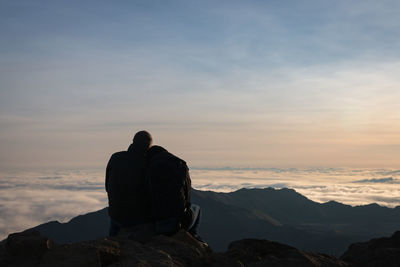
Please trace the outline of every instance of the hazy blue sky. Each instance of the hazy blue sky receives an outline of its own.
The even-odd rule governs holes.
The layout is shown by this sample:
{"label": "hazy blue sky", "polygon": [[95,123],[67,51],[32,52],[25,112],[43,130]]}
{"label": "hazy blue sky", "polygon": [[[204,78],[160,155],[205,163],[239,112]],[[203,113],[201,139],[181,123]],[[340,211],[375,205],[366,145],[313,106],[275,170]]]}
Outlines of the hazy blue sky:
{"label": "hazy blue sky", "polygon": [[153,134],[155,141],[188,161],[191,166],[328,166],[395,167],[400,161],[400,1],[323,1],[150,1],[8,1],[0,0],[0,168],[47,167],[75,167],[104,166],[112,152],[125,149],[136,131],[146,129]]}

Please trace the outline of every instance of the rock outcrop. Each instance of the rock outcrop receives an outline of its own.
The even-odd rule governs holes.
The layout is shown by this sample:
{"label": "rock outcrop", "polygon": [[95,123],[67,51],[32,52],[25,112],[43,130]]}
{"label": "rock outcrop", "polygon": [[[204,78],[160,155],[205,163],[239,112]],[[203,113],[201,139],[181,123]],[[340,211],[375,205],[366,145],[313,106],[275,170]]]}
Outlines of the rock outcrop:
{"label": "rock outcrop", "polygon": [[230,245],[228,251],[224,253],[213,253],[209,247],[203,243],[199,242],[186,232],[182,231],[170,237],[160,235],[151,238],[144,242],[133,241],[127,236],[121,236],[114,238],[104,238],[96,240],[61,245],[57,245],[36,231],[30,230],[20,233],[11,234],[3,244],[0,250],[0,266],[258,266],[262,265],[275,266],[348,266],[345,262],[330,256],[315,253],[303,252],[292,247],[265,240],[247,239],[234,242]]}
{"label": "rock outcrop", "polygon": [[349,266],[347,263],[329,255],[302,251],[290,246],[265,240],[251,239],[242,239],[244,240],[235,241],[230,244],[227,252],[223,253],[216,253],[211,256],[211,260],[212,266],[227,266],[225,267],[234,266],[291,266],[295,267],[322,266],[326,267]]}
{"label": "rock outcrop", "polygon": [[354,266],[361,267],[400,267],[400,231],[396,231],[391,237],[387,238],[383,238],[373,239],[367,242],[351,244],[349,248],[343,255],[341,259],[350,263]]}
{"label": "rock outcrop", "polygon": [[0,250],[0,266],[201,266],[207,259],[211,253],[208,247],[194,239],[191,235],[184,231],[178,233],[172,237],[162,236],[163,235],[153,237],[144,243],[131,240],[126,236],[121,236],[114,238],[106,238],[95,240],[61,245],[57,245],[45,237],[41,236],[39,232],[30,230],[21,233],[11,234],[6,240]]}
{"label": "rock outcrop", "polygon": [[105,238],[89,241],[58,245],[34,230],[28,230],[23,232],[11,234],[0,246],[0,266],[196,266],[232,267],[237,266],[277,266],[281,267],[288,266],[299,267],[318,266],[322,267],[369,266],[400,266],[400,232],[396,232],[392,237],[388,238],[375,239],[365,243],[359,243],[351,245],[348,251],[339,259],[329,255],[303,251],[290,246],[266,240],[252,239],[244,239],[232,242],[225,253],[213,253],[207,245],[198,241],[185,231],[181,231],[170,237],[161,235],[151,237],[141,242],[132,240],[130,234],[123,234],[114,238]]}

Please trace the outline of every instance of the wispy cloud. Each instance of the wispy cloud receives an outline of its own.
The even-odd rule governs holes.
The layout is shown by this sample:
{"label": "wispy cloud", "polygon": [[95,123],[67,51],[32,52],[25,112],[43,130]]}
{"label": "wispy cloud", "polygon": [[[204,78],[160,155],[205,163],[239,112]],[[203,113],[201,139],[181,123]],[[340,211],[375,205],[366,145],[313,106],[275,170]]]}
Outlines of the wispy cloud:
{"label": "wispy cloud", "polygon": [[400,181],[396,179],[393,179],[393,177],[389,177],[385,178],[380,178],[366,179],[354,181],[354,183],[383,183],[396,184],[400,183]]}
{"label": "wispy cloud", "polygon": [[[36,166],[51,165],[75,166],[81,164],[102,166],[108,153],[130,139],[134,131],[148,128],[164,144],[180,151],[196,165],[216,165],[289,166],[329,165],[342,166],[395,166],[398,159],[394,146],[399,145],[396,134],[399,130],[397,100],[399,96],[399,22],[396,18],[397,1],[354,1],[336,1],[335,5],[319,1],[297,3],[206,1],[200,3],[173,1],[168,5],[160,5],[154,2],[112,4],[102,1],[94,5],[62,2],[48,3],[44,9],[40,3],[3,1],[0,10],[0,25],[5,41],[0,44],[1,61],[0,120],[0,163],[3,168],[19,165],[19,160]],[[104,140],[115,140],[115,146]]]}

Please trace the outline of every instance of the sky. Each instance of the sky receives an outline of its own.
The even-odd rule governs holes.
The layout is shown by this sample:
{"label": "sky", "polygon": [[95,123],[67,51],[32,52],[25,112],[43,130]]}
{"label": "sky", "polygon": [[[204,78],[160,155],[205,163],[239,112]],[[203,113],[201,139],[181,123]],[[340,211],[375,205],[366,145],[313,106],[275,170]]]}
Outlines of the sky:
{"label": "sky", "polygon": [[400,36],[399,1],[342,0],[264,1],[155,1],[151,0],[135,1],[14,1],[0,0],[0,170],[30,168],[84,168],[105,166],[112,152],[126,149],[136,131],[145,129],[152,133],[155,142],[186,160],[190,166],[201,167],[235,166],[240,167],[303,167],[312,166],[374,168],[397,168],[400,161]]}

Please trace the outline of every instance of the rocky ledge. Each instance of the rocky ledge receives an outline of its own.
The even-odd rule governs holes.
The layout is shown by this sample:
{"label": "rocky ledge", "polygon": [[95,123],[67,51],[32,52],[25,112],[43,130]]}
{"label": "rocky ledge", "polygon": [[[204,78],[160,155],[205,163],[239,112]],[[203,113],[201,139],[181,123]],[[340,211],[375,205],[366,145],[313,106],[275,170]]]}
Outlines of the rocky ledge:
{"label": "rocky ledge", "polygon": [[341,259],[347,262],[351,263],[355,266],[364,267],[391,267],[400,266],[400,231],[396,231],[391,237],[385,238],[387,237],[381,238],[373,239],[367,242],[351,244],[348,249],[341,257]]}
{"label": "rocky ledge", "polygon": [[400,232],[396,232],[391,238],[372,240],[366,243],[353,244],[341,259],[323,254],[307,252],[282,244],[265,240],[251,239],[245,239],[233,242],[229,246],[228,250],[223,253],[213,253],[208,246],[198,241],[185,231],[179,232],[175,235],[170,237],[160,235],[141,242],[131,240],[129,235],[122,235],[115,238],[106,238],[76,243],[61,245],[56,244],[36,231],[28,230],[23,232],[11,234],[0,246],[0,266],[400,266]]}

